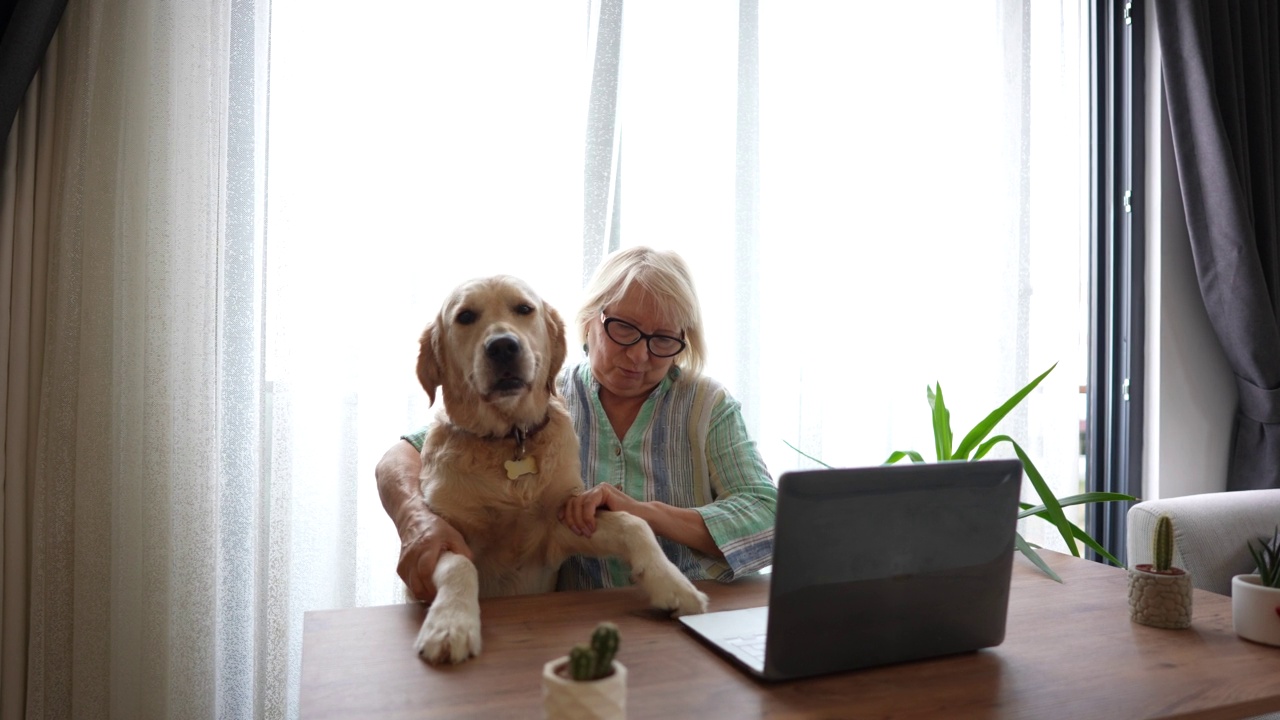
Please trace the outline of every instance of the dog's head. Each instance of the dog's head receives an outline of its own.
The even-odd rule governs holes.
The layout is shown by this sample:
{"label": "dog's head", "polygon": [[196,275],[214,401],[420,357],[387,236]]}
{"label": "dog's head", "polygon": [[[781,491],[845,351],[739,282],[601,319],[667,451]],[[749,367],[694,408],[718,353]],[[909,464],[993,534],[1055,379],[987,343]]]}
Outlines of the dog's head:
{"label": "dog's head", "polygon": [[566,357],[565,327],[560,315],[521,280],[507,275],[472,280],[456,288],[448,297],[435,320],[427,326],[420,339],[417,374],[432,403],[439,387],[452,421],[475,434],[505,435],[515,426],[526,428],[544,420],[549,398],[555,391],[556,376]]}

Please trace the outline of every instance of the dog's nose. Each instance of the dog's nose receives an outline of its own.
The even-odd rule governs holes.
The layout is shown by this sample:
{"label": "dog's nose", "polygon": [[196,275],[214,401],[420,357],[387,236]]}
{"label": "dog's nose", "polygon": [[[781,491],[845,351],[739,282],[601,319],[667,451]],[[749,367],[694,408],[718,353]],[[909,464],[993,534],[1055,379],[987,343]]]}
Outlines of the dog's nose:
{"label": "dog's nose", "polygon": [[495,336],[488,340],[485,347],[487,357],[492,361],[499,363],[511,362],[520,352],[520,344],[514,336],[509,334]]}

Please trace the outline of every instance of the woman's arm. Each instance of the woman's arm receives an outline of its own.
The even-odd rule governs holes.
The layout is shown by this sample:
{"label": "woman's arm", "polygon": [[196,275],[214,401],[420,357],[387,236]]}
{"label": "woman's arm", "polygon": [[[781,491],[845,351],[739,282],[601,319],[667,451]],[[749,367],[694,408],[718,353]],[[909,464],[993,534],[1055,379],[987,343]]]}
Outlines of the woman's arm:
{"label": "woman's arm", "polygon": [[613,485],[602,484],[570,499],[560,513],[560,519],[576,533],[589,537],[595,532],[595,515],[598,509],[627,512],[647,522],[656,535],[678,542],[702,553],[718,559],[725,559],[723,554],[713,539],[701,514],[695,509],[677,507],[657,501],[644,502],[632,498]]}
{"label": "woman's arm", "polygon": [[436,592],[432,576],[439,557],[446,550],[474,559],[461,534],[446,521],[433,513],[424,501],[420,491],[421,455],[408,441],[400,440],[390,448],[376,466],[375,473],[382,505],[394,523],[401,540],[401,549],[397,572],[417,599],[429,602],[434,599]]}
{"label": "woman's arm", "polygon": [[715,500],[709,504],[696,508],[718,548],[725,550],[722,554],[727,569],[721,579],[730,579],[762,569],[772,563],[774,525],[776,517],[777,489],[745,426],[739,403],[726,393],[715,404],[706,441],[709,478]]}
{"label": "woman's arm", "polygon": [[777,490],[763,462],[747,434],[738,403],[723,391],[714,402],[708,434],[695,444],[705,452],[713,501],[701,507],[683,508],[656,501],[647,502],[634,499],[617,487],[601,484],[570,500],[560,514],[562,521],[577,533],[589,536],[595,531],[594,515],[599,508],[628,512],[647,521],[656,534],[684,545],[725,565],[722,575],[727,579],[763,568],[771,563]]}

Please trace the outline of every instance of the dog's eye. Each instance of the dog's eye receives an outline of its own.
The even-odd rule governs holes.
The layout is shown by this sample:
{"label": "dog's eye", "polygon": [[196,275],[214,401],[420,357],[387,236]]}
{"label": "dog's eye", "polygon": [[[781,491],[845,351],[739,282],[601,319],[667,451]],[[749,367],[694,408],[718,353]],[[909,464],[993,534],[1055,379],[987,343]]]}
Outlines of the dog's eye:
{"label": "dog's eye", "polygon": [[455,319],[458,324],[465,325],[469,325],[473,323],[477,320],[477,313],[471,310],[462,310],[457,315]]}
{"label": "dog's eye", "polygon": [[514,310],[517,314],[522,315],[528,315],[534,312],[533,307],[527,304],[522,303],[515,306]]}

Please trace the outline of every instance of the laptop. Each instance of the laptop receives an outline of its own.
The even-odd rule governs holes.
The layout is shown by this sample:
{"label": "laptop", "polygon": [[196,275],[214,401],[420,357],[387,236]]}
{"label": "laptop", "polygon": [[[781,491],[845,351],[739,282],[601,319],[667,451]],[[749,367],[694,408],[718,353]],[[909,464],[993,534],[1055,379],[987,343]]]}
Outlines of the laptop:
{"label": "laptop", "polygon": [[1000,644],[1004,638],[1023,467],[1017,459],[792,471],[779,476],[774,554],[768,606],[679,617],[686,628],[754,675],[767,680],[786,680],[968,652]]}

